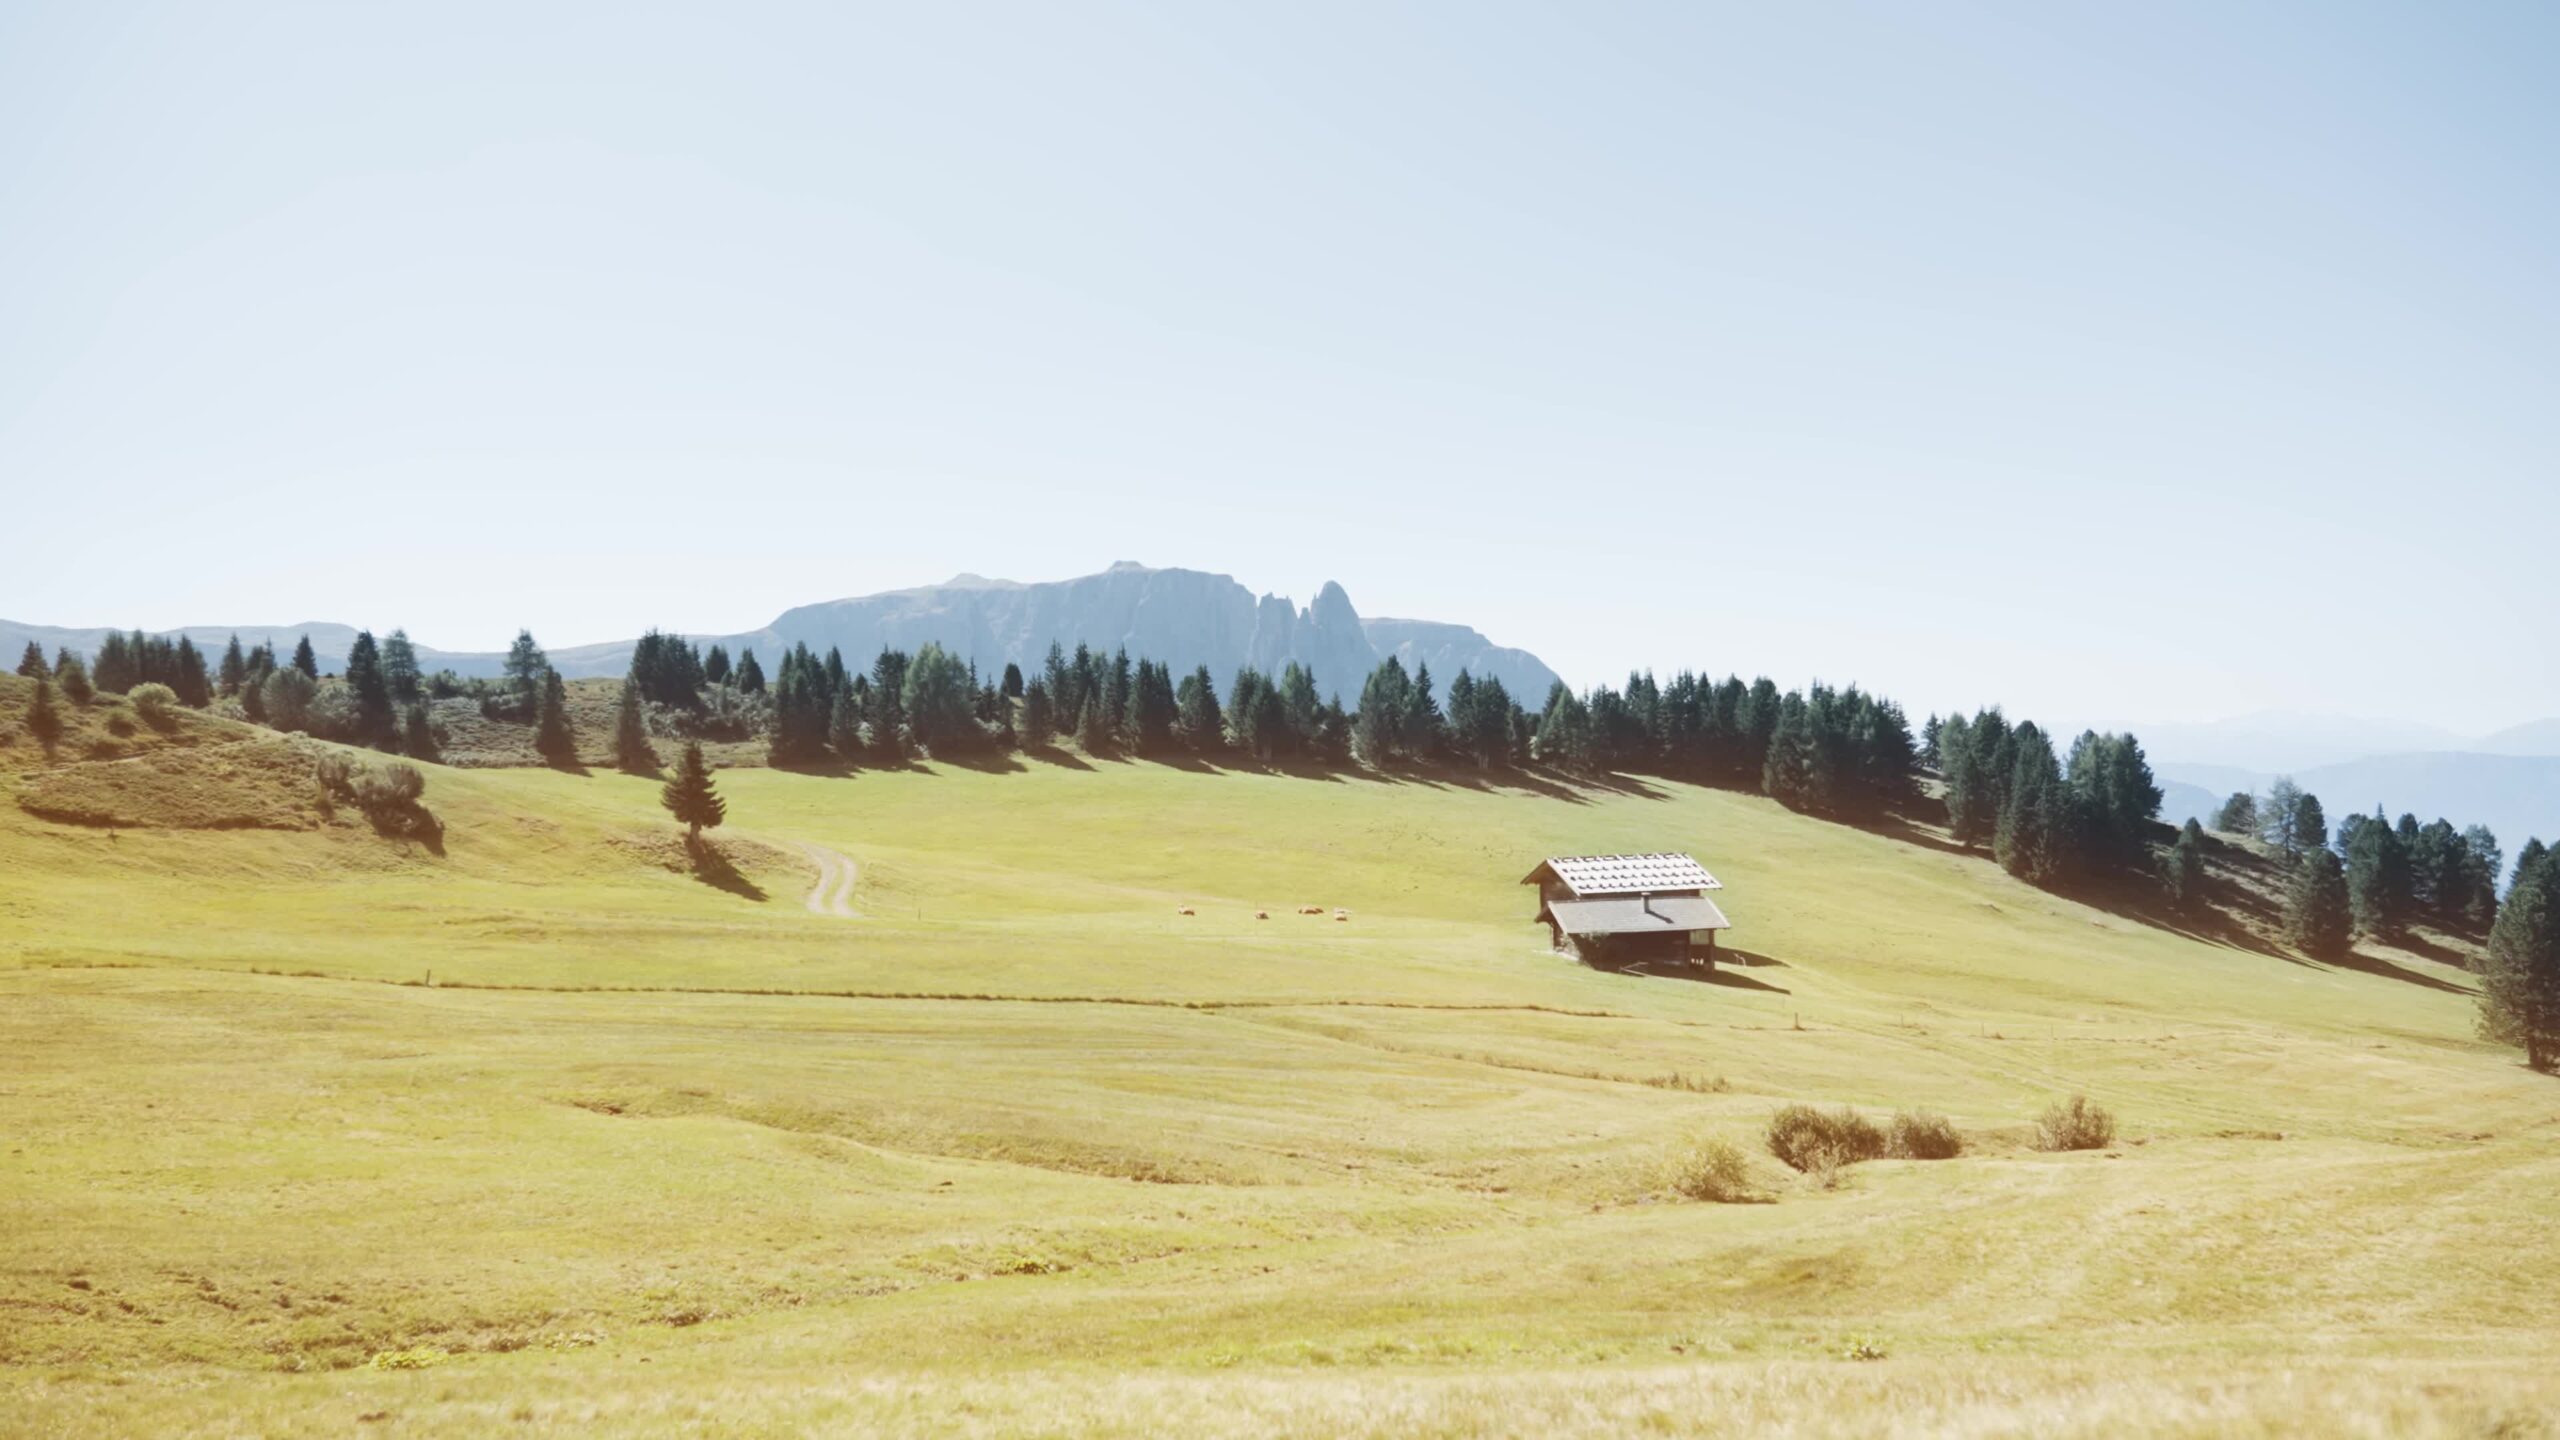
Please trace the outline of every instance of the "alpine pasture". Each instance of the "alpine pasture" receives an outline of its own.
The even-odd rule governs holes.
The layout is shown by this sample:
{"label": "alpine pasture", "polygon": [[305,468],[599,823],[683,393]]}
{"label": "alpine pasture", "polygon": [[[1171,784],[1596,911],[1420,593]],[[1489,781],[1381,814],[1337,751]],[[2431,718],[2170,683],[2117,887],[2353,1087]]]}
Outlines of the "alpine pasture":
{"label": "alpine pasture", "polygon": [[[307,793],[313,743],[188,713],[87,760],[121,703],[103,698],[51,759],[19,732],[0,754],[0,1432],[38,1434],[800,1433],[1449,1435],[1503,1433],[2522,1435],[2546,1433],[2560,1393],[2548,1356],[2560,1323],[2560,1090],[2474,1035],[2474,986],[2450,949],[2368,950],[2339,966],[2205,937],[2029,888],[1921,826],[1884,834],[1797,817],[1760,797],[1651,780],[1289,774],[1053,755],[836,775],[725,768],[715,884],[687,864],[654,782],[607,771],[425,768],[437,837],[388,837]],[[1598,973],[1549,954],[1518,878],[1544,855],[1689,851],[1720,876],[1742,958],[1706,980]],[[1801,1175],[1769,1158],[1762,1130],[1790,1103],[1950,1117],[1965,1153]],[[2111,1147],[2059,1154],[2033,1148],[2037,1116],[2077,1093],[2115,1114]],[[1685,1199],[1681,1169],[1719,1138],[1750,1157],[1740,1204]],[[32,686],[0,678],[0,729],[20,723]]]}

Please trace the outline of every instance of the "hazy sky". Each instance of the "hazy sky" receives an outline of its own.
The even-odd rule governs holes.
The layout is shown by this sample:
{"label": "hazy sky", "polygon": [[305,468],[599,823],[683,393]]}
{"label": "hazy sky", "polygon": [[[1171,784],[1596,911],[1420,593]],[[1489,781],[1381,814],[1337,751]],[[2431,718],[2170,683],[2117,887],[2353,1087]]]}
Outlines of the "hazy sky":
{"label": "hazy sky", "polygon": [[336,618],[478,649],[530,624],[547,643],[758,626],[787,605],[977,572],[1052,579],[1126,559],[1220,570],[1300,600],[1339,578],[1365,613],[1464,620],[1588,683],[1641,664],[1869,683],[1922,709],[1986,702],[2087,719],[2200,718],[2275,706],[2393,716],[2478,731],[2560,709],[2552,563],[2560,512],[2560,6],[1057,5],[44,5],[0,7],[0,616],[141,627]]}

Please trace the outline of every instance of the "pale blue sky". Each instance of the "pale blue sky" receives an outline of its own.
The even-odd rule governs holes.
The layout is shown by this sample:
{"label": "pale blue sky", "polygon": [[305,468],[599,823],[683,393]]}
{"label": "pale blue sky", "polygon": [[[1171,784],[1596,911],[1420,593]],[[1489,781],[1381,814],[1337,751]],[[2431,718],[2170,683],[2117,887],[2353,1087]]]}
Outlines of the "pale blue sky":
{"label": "pale blue sky", "polygon": [[977,572],[1050,579],[1126,559],[1220,570],[1303,601],[1334,577],[1366,612],[1465,620],[1588,683],[1642,664],[1865,681],[1923,709],[1985,702],[2090,720],[2205,717],[2273,706],[2387,715],[2478,731],[2560,709],[2552,580],[2560,447],[2560,8],[2515,6],[738,5],[14,5],[0,12],[0,616],[73,625],[346,619],[453,648],[497,646],[521,623],[560,645],[664,627],[748,629],[790,604]]}

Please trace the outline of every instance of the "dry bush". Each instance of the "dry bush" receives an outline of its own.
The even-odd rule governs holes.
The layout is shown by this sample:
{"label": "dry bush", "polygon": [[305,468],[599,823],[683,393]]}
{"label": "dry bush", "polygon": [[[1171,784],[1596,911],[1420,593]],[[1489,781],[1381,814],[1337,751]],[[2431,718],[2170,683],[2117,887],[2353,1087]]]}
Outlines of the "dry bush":
{"label": "dry bush", "polygon": [[179,707],[178,698],[172,687],[154,682],[137,685],[129,693],[127,698],[136,714],[148,725],[164,732],[174,727]]}
{"label": "dry bush", "polygon": [[1885,1133],[1847,1107],[1828,1113],[1794,1103],[1778,1110],[1769,1123],[1767,1141],[1771,1153],[1793,1169],[1828,1179],[1844,1166],[1884,1156],[1888,1148]]}
{"label": "dry bush", "polygon": [[1896,1113],[1891,1123],[1888,1138],[1888,1153],[1895,1158],[1925,1160],[1950,1159],[1962,1154],[1964,1146],[1962,1136],[1948,1118],[1925,1109]]}
{"label": "dry bush", "polygon": [[2036,1145],[2039,1150],[2058,1151],[2102,1149],[2112,1143],[2115,1131],[2115,1118],[2104,1109],[2090,1102],[2083,1095],[2075,1095],[2050,1107],[2038,1119]]}
{"label": "dry bush", "polygon": [[1752,1183],[1748,1158],[1740,1147],[1718,1135],[1702,1139],[1693,1149],[1672,1159],[1667,1178],[1670,1189],[1685,1198],[1718,1203],[1744,1203],[1763,1198],[1759,1188]]}

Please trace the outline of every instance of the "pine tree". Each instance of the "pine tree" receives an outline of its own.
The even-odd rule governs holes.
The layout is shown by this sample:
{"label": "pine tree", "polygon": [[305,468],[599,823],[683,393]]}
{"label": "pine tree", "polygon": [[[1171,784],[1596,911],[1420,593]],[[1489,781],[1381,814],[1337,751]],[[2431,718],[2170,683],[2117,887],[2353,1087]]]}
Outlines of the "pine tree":
{"label": "pine tree", "polygon": [[963,663],[934,642],[926,642],[909,661],[903,655],[903,714],[914,740],[921,747],[934,754],[959,753],[980,748],[984,737],[974,714],[976,697]]}
{"label": "pine tree", "polygon": [[307,634],[300,637],[291,658],[291,666],[308,678],[315,680],[320,676],[316,654]]}
{"label": "pine tree", "polygon": [[2190,817],[2181,828],[2178,840],[2170,855],[2165,876],[2173,903],[2181,911],[2195,912],[2204,908],[2207,889],[2203,829],[2196,819]]}
{"label": "pine tree", "polygon": [[1039,750],[1048,748],[1054,739],[1055,723],[1049,686],[1045,679],[1027,684],[1023,699],[1020,739],[1024,749]]}
{"label": "pine tree", "polygon": [[167,680],[181,703],[191,708],[201,709],[210,704],[214,694],[214,685],[201,651],[193,644],[191,637],[181,634],[176,644],[173,671]]}
{"label": "pine tree", "polygon": [[408,706],[402,726],[401,737],[402,752],[413,758],[428,761],[440,758],[430,708],[423,699]]}
{"label": "pine tree", "polygon": [[698,845],[701,831],[706,828],[717,828],[725,818],[725,801],[716,791],[698,743],[687,742],[676,773],[662,788],[661,804],[680,822],[688,826],[688,845]]}
{"label": "pine tree", "polygon": [[408,706],[420,700],[423,694],[423,676],[414,645],[404,629],[396,628],[383,640],[381,647],[381,670],[386,689],[394,702]]}
{"label": "pine tree", "polygon": [[737,662],[735,676],[737,687],[742,694],[764,694],[767,690],[767,678],[752,649],[743,649]]}
{"label": "pine tree", "polygon": [[2464,922],[2484,934],[2493,922],[2497,903],[2497,889],[2502,863],[2502,854],[2495,834],[2486,826],[2474,825],[2464,829],[2463,840],[2466,852],[2466,889],[2462,912]]}
{"label": "pine tree", "polygon": [[2480,1029],[2485,1038],[2523,1047],[2529,1067],[2546,1071],[2560,1065],[2560,867],[2535,839],[2526,845],[2511,889],[2497,911],[2481,972]]}
{"label": "pine tree", "polygon": [[1093,689],[1087,696],[1077,726],[1077,743],[1086,754],[1097,756],[1108,754],[1112,747],[1112,727],[1106,718],[1109,708],[1105,692]]}
{"label": "pine tree", "polygon": [[541,683],[535,741],[536,750],[551,764],[562,767],[575,766],[575,739],[566,709],[565,685],[557,671],[546,668]]}
{"label": "pine tree", "polygon": [[512,690],[518,715],[532,715],[537,708],[545,685],[544,676],[552,672],[546,654],[527,630],[520,630],[502,663],[503,672]]}
{"label": "pine tree", "polygon": [[45,679],[50,678],[51,672],[46,663],[41,646],[31,639],[26,645],[24,653],[15,673],[23,678]]}
{"label": "pine tree", "polygon": [[2004,870],[2032,884],[2045,885],[2060,879],[2066,850],[2063,843],[2065,788],[2050,743],[2033,722],[2022,722],[2010,733],[2011,769],[1993,835],[1994,857]]}
{"label": "pine tree", "polygon": [[345,664],[344,679],[356,701],[358,738],[369,744],[385,744],[394,737],[394,714],[392,697],[384,674],[376,641],[369,630],[361,630],[355,638]]}
{"label": "pine tree", "polygon": [[1763,764],[1763,792],[1789,809],[1802,811],[1813,808],[1817,783],[1814,772],[1816,760],[1813,719],[1808,702],[1801,692],[1789,692],[1781,702],[1778,724],[1770,736]]}
{"label": "pine tree", "polygon": [[2226,834],[2253,835],[2259,833],[2259,818],[2255,795],[2241,790],[2229,796],[2216,814],[2213,824],[2215,830]]}
{"label": "pine tree", "polygon": [[840,758],[849,763],[859,762],[863,749],[860,724],[861,700],[849,684],[844,691],[836,695],[831,704],[828,725],[828,744]]}
{"label": "pine tree", "polygon": [[1427,661],[1417,661],[1398,727],[1398,744],[1403,753],[1417,761],[1427,761],[1439,755],[1444,739],[1444,718],[1434,698],[1432,682]]}
{"label": "pine tree", "polygon": [[54,702],[53,687],[50,677],[40,674],[35,677],[35,688],[27,716],[27,728],[49,756],[59,742],[65,724]]}
{"label": "pine tree", "polygon": [[2290,776],[2279,776],[2271,784],[2268,794],[2258,808],[2259,836],[2289,862],[2295,859],[2308,845],[2299,831],[2300,809],[2303,792]]}
{"label": "pine tree", "polygon": [[1025,676],[1019,665],[1009,660],[1004,669],[999,686],[999,694],[1007,700],[1020,700],[1026,692]]}
{"label": "pine tree", "polygon": [[2318,959],[2336,959],[2348,953],[2353,919],[2344,867],[2336,854],[2324,846],[2304,850],[2293,872],[2286,900],[2285,929],[2287,940],[2304,953]]}
{"label": "pine tree", "polygon": [[2411,892],[2409,859],[2399,834],[2378,815],[2355,826],[2346,841],[2345,874],[2354,929],[2367,937],[2386,938],[2398,935],[2409,918]]}
{"label": "pine tree", "polygon": [[60,686],[64,696],[77,706],[86,707],[94,700],[96,691],[84,661],[77,655],[64,650],[57,653],[53,677]]}
{"label": "pine tree", "polygon": [[732,671],[731,660],[724,647],[717,642],[710,646],[703,663],[704,677],[707,683],[715,686],[727,683],[731,679]]}
{"label": "pine tree", "polygon": [[1178,726],[1183,742],[1195,752],[1213,752],[1224,744],[1224,720],[1211,673],[1206,665],[1201,665],[1181,682],[1177,696]]}
{"label": "pine tree", "polygon": [[659,763],[649,741],[639,683],[628,676],[621,686],[616,715],[613,749],[616,767],[633,775],[657,774]]}
{"label": "pine tree", "polygon": [[235,632],[230,637],[217,671],[219,691],[224,698],[238,697],[248,676],[246,656],[238,636]]}

